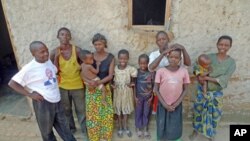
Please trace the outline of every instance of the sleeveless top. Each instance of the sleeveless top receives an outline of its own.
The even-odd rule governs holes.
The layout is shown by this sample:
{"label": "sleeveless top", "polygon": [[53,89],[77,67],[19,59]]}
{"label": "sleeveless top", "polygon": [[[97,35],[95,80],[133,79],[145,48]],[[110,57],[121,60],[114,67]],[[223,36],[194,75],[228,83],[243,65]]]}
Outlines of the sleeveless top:
{"label": "sleeveless top", "polygon": [[[96,75],[101,79],[102,79],[109,75],[109,67],[112,61],[112,59],[115,57],[110,53],[108,53],[108,55],[103,61],[102,60],[100,65],[99,68],[99,73]],[[96,60],[94,60],[93,67],[96,68]],[[108,83],[107,81],[106,85]]]}
{"label": "sleeveless top", "polygon": [[59,87],[68,90],[79,89],[83,88],[83,82],[80,76],[80,66],[77,60],[76,51],[76,47],[74,46],[72,46],[72,50],[71,57],[70,56],[69,60],[65,60],[60,54],[59,59]]}

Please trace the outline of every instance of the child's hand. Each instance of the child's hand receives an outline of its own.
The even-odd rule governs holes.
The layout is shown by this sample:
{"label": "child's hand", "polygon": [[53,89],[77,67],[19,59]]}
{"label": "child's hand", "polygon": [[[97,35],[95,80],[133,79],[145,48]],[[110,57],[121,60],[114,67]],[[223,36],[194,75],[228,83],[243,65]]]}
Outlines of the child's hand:
{"label": "child's hand", "polygon": [[135,98],[136,105],[140,103],[139,99],[136,97]]}
{"label": "child's hand", "polygon": [[111,87],[114,89],[116,89],[116,85],[115,84],[111,84]]}
{"label": "child's hand", "polygon": [[167,105],[166,103],[165,107],[169,113],[170,112],[171,112],[175,110],[175,107],[171,105]]}
{"label": "child's hand", "polygon": [[101,64],[100,60],[99,62],[98,60],[96,63],[97,66],[100,66]]}
{"label": "child's hand", "polygon": [[90,80],[89,85],[93,87],[97,87],[98,86],[98,82],[96,81],[91,81]]}
{"label": "child's hand", "polygon": [[151,104],[153,97],[153,95],[148,99],[147,104],[150,105]]}
{"label": "child's hand", "polygon": [[134,83],[130,83],[126,85],[131,88],[135,86],[135,84]]}
{"label": "child's hand", "polygon": [[105,106],[107,106],[107,103],[105,99],[103,97],[102,102],[102,104]]}

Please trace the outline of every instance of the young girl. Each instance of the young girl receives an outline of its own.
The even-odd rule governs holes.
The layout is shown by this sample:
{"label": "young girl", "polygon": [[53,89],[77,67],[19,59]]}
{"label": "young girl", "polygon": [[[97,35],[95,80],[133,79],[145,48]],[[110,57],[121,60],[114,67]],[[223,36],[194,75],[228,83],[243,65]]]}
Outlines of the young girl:
{"label": "young girl", "polygon": [[114,86],[114,100],[113,98],[114,111],[118,116],[118,122],[119,126],[118,133],[117,132],[118,137],[122,137],[123,135],[123,130],[130,137],[132,136],[132,132],[129,130],[127,122],[128,118],[128,115],[134,110],[133,99],[134,98],[133,94],[133,90],[132,88],[134,85],[133,79],[137,76],[137,69],[129,65],[127,65],[129,57],[129,53],[127,50],[123,49],[118,52],[118,58],[119,64],[115,67]]}
{"label": "young girl", "polygon": [[[143,138],[150,139],[151,137],[148,131],[148,127],[149,119],[151,108],[151,103],[153,96],[153,88],[154,76],[152,72],[149,72],[148,68],[149,58],[146,54],[141,54],[143,55],[140,55],[138,60],[139,66],[137,77],[135,85],[136,91],[136,95],[135,99],[136,103],[135,114],[135,122],[136,130],[138,138]],[[144,130],[144,134],[143,136],[143,132]]]}
{"label": "young girl", "polygon": [[[168,53],[173,47],[181,49],[181,50],[183,54],[183,64],[187,66],[190,66],[191,64],[191,60],[188,53],[185,48],[185,47],[179,44],[177,44],[169,45],[170,39],[169,37],[171,37],[171,33],[169,34],[164,31],[159,31],[156,35],[156,43],[158,47],[158,50],[155,51],[150,53],[149,60],[149,69],[151,72],[156,71],[160,68],[167,66],[169,64],[168,60],[166,56]],[[156,112],[158,100],[156,95],[154,98],[153,107],[153,113],[155,113]]]}
{"label": "young girl", "polygon": [[180,140],[182,133],[182,101],[187,92],[187,87],[190,82],[188,71],[183,67],[180,66],[179,63],[181,60],[181,50],[179,49],[175,49],[171,51],[170,51],[168,56],[169,65],[165,66],[164,68],[160,68],[156,73],[155,80],[155,85],[154,90],[156,93],[158,97],[159,101],[157,108],[157,119],[156,117],[157,125],[157,136],[158,140],[162,141],[163,140]]}

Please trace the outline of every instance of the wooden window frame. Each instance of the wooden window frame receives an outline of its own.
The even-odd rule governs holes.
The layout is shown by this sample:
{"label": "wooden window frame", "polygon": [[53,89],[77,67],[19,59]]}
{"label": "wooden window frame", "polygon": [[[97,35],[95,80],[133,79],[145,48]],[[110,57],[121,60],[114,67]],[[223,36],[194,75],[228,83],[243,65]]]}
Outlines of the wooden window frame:
{"label": "wooden window frame", "polygon": [[170,22],[170,18],[171,6],[171,0],[166,0],[165,17],[164,25],[133,25],[133,0],[128,0],[128,29],[135,29],[147,31],[153,31],[168,30]]}

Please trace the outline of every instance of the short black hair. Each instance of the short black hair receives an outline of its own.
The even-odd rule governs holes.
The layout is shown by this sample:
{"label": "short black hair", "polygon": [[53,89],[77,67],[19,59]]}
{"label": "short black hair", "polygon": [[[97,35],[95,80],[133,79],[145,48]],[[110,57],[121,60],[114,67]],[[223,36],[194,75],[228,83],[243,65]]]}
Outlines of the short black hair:
{"label": "short black hair", "polygon": [[156,35],[156,40],[160,34],[162,34],[166,35],[166,36],[169,42],[170,40],[170,39],[167,33],[168,32],[162,31],[158,31]]}
{"label": "short black hair", "polygon": [[31,42],[29,46],[30,52],[32,52],[39,47],[41,47],[39,45],[45,46],[46,48],[46,45],[41,41],[35,41]]}
{"label": "short black hair", "polygon": [[232,46],[232,37],[227,35],[224,35],[220,36],[217,42],[217,46],[218,44],[221,40],[226,39],[230,41],[230,46]]}
{"label": "short black hair", "polygon": [[149,63],[149,56],[146,54],[141,54],[138,59],[138,63],[140,60],[141,59],[143,58],[146,59],[147,63]]}
{"label": "short black hair", "polygon": [[[169,52],[175,51],[179,52],[181,56],[182,52],[182,50],[178,48],[176,48],[172,50]],[[173,44],[172,48],[174,46]]]}
{"label": "short black hair", "polygon": [[80,53],[80,57],[81,59],[85,59],[87,55],[92,54],[90,51],[86,50],[81,50]]}
{"label": "short black hair", "polygon": [[93,36],[92,40],[92,44],[93,44],[97,41],[104,41],[105,47],[106,49],[107,47],[107,40],[105,36],[99,33],[97,33]]}
{"label": "short black hair", "polygon": [[120,55],[123,54],[127,55],[129,59],[129,54],[128,50],[125,49],[121,49],[118,53],[118,59]]}
{"label": "short black hair", "polygon": [[58,31],[57,33],[57,37],[58,37],[60,32],[63,30],[64,30],[70,33],[71,36],[71,33],[69,29],[65,27],[61,27]]}

